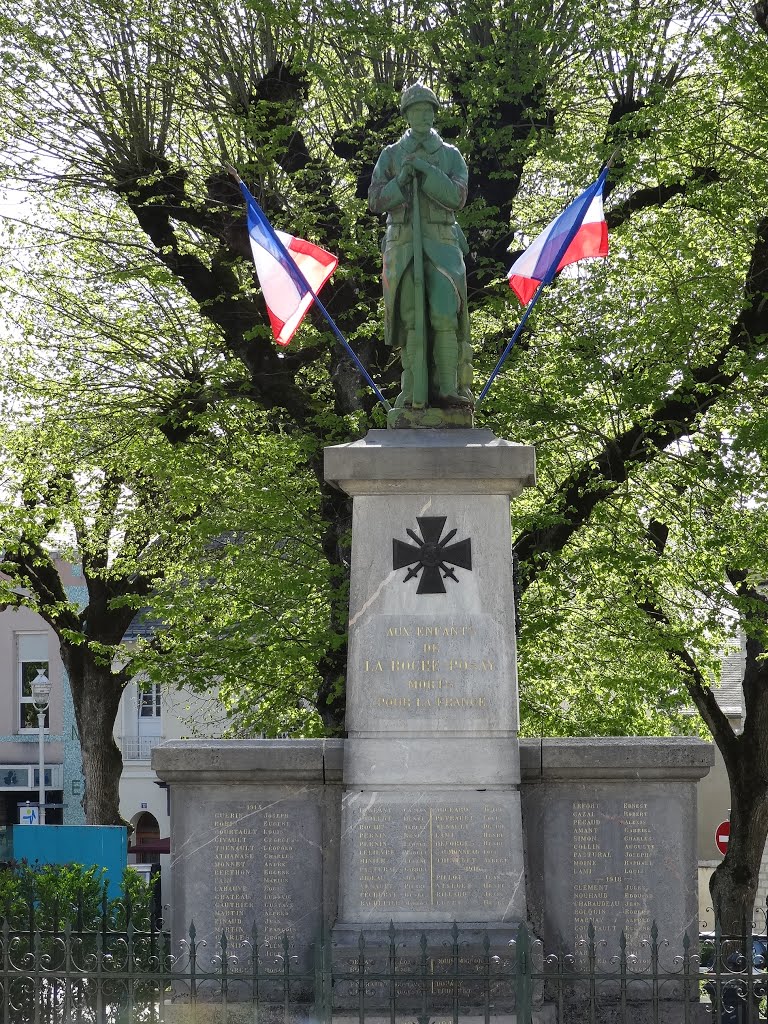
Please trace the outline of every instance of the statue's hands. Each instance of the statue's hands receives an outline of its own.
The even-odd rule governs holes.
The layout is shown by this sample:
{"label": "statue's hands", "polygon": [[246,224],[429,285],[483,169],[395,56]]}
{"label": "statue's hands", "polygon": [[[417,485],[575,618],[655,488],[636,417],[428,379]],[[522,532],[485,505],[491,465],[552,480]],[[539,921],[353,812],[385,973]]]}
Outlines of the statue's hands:
{"label": "statue's hands", "polygon": [[409,155],[408,160],[410,160],[413,167],[418,172],[425,175],[429,173],[432,169],[432,167],[427,161],[422,158]]}
{"label": "statue's hands", "polygon": [[401,188],[408,185],[411,181],[418,173],[427,174],[431,169],[431,165],[425,160],[412,154],[410,154],[405,157],[403,165],[398,174],[396,179],[398,184]]}
{"label": "statue's hands", "polygon": [[412,164],[406,162],[400,170],[396,178],[397,183],[401,189],[409,185],[415,173],[415,170]]}

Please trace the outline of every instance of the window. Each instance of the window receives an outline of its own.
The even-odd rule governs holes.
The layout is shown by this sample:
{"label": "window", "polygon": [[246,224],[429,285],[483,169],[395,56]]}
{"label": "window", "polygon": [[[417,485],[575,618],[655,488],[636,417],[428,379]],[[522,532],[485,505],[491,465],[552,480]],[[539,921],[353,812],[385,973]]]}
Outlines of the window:
{"label": "window", "polygon": [[160,684],[151,684],[146,688],[141,688],[139,695],[139,714],[140,718],[159,718],[161,715],[161,701]]}
{"label": "window", "polygon": [[[47,767],[44,770],[44,787],[47,789],[53,789],[52,773],[52,769]],[[39,779],[40,775],[38,766],[33,769],[33,788],[39,788]]]}
{"label": "window", "polygon": [[[24,731],[38,729],[38,714],[33,702],[31,685],[41,667],[47,676],[49,672],[48,651],[48,636],[44,633],[19,633],[16,637],[17,666],[19,691],[19,729]],[[44,726],[49,729],[49,708],[45,711]]]}
{"label": "window", "polygon": [[155,740],[162,735],[162,705],[160,684],[137,681],[136,702],[136,710],[137,718],[133,727],[129,729],[129,735],[124,738],[123,754],[133,758],[148,759]]}

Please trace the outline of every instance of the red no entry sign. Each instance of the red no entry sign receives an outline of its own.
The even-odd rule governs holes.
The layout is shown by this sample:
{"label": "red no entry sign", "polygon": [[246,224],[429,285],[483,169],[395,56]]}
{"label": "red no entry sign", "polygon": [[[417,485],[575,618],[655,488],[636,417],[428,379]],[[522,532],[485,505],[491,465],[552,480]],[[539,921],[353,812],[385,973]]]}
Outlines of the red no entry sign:
{"label": "red no entry sign", "polygon": [[726,821],[718,825],[715,834],[715,841],[718,849],[722,856],[726,854],[728,846],[730,834],[730,821]]}

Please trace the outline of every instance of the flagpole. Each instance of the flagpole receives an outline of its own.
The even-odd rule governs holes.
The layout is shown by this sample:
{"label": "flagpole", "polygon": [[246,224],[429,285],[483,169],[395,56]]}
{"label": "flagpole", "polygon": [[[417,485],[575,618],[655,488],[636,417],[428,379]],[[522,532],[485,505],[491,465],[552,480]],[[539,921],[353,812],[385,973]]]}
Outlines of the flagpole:
{"label": "flagpole", "polygon": [[[318,297],[285,247],[277,234],[272,230],[271,235],[284,256],[296,269],[296,273],[318,308],[328,323],[337,340],[341,343],[372,390],[387,412],[391,411],[392,406],[384,397],[347,341],[321,301]],[[243,182],[233,165],[226,168],[239,185],[244,186]],[[258,208],[255,199],[253,204]],[[265,219],[263,213],[261,218]]]}
{"label": "flagpole", "polygon": [[486,382],[475,404],[475,409],[482,402],[491,385],[507,358],[519,336],[526,322],[528,317],[542,292],[547,282],[542,281],[533,297],[528,305],[522,318],[512,337],[509,341],[489,378]]}
{"label": "flagpole", "polygon": [[360,360],[345,338],[324,306],[309,285],[308,290],[313,297],[318,309],[326,319],[333,332],[337,339],[343,346],[387,412],[391,411],[392,407],[390,403],[384,397],[368,373]]}

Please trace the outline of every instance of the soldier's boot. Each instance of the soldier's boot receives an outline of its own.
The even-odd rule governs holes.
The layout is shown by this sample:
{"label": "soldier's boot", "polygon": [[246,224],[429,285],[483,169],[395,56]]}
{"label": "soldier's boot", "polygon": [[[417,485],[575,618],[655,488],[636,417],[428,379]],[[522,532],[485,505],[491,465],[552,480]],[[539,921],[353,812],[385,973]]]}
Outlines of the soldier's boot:
{"label": "soldier's boot", "polygon": [[466,343],[460,343],[457,373],[457,386],[458,394],[468,399],[474,407],[474,395],[472,390],[473,378],[473,370],[472,361],[473,353],[471,345]]}
{"label": "soldier's boot", "polygon": [[414,409],[422,409],[426,407],[428,396],[428,377],[426,353],[426,346],[423,336],[419,336],[416,331],[408,331],[407,345],[409,353],[409,364],[411,368],[413,384],[412,389],[412,400],[411,404]]}
{"label": "soldier's boot", "polygon": [[413,398],[413,373],[411,367],[410,355],[406,344],[400,351],[402,367],[401,380],[401,391],[395,400],[394,407],[398,409],[411,405]]}
{"label": "soldier's boot", "polygon": [[457,382],[458,345],[456,331],[440,331],[435,333],[433,349],[433,357],[437,372],[438,390],[438,405],[452,407],[464,407],[472,404],[470,399],[459,393]]}

